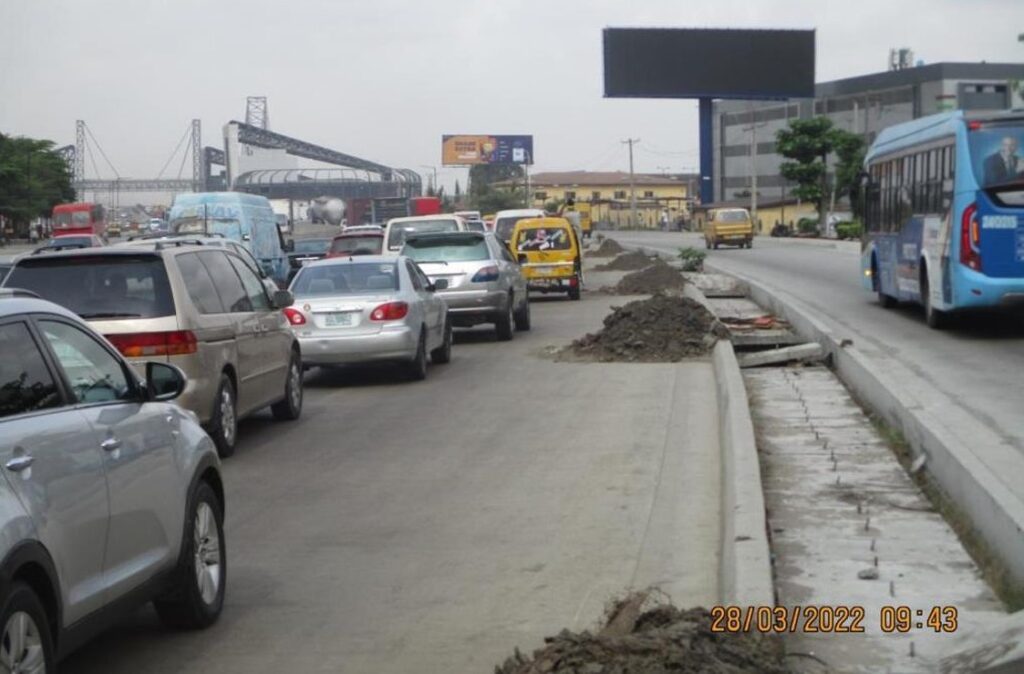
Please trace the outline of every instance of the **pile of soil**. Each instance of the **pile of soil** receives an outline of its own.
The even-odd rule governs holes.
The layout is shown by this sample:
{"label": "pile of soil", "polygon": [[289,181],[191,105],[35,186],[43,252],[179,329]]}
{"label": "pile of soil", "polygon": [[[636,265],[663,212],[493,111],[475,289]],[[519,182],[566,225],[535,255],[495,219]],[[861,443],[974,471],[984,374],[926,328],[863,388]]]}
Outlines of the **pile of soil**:
{"label": "pile of soil", "polygon": [[596,250],[590,253],[590,256],[597,257],[613,257],[621,253],[625,250],[615,239],[605,238],[601,243]]}
{"label": "pile of soil", "polygon": [[556,636],[545,638],[546,646],[527,658],[518,651],[502,665],[495,668],[495,674],[639,674],[690,673],[734,674],[745,673],[785,674],[778,641],[758,633],[719,633],[711,631],[711,614],[704,608],[681,610],[669,605],[660,605],[643,612],[631,597],[613,606],[606,625],[595,636],[589,632],[575,633],[564,630]]}
{"label": "pile of soil", "polygon": [[659,294],[649,299],[633,301],[621,307],[617,307],[604,320],[604,328],[574,341],[569,350],[578,358],[603,362],[623,361],[628,362],[675,362],[684,358],[704,356],[709,353],[719,339],[727,339],[729,335],[727,328],[719,322],[715,316],[697,301],[686,297]]}
{"label": "pile of soil", "polygon": [[681,292],[686,282],[680,271],[658,258],[655,263],[641,270],[625,275],[613,289],[616,294],[627,295],[642,295],[666,292]]}
{"label": "pile of soil", "polygon": [[660,258],[652,258],[645,254],[639,251],[631,251],[620,254],[612,261],[602,265],[595,267],[595,271],[631,271],[643,269],[655,263]]}

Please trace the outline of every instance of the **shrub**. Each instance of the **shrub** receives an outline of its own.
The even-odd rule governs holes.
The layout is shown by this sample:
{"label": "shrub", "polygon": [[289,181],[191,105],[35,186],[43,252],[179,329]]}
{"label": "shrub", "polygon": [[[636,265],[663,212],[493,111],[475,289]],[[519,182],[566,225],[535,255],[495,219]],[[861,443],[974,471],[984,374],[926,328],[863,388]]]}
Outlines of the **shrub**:
{"label": "shrub", "polygon": [[679,248],[678,256],[682,262],[682,271],[700,272],[703,271],[703,262],[706,256],[705,252],[692,247]]}
{"label": "shrub", "polygon": [[798,222],[798,231],[802,234],[813,234],[815,235],[819,234],[817,219],[805,218],[800,219]]}
{"label": "shrub", "polygon": [[850,222],[841,222],[836,224],[835,229],[837,238],[844,239],[859,239],[861,236],[863,231],[863,227],[861,223],[856,221]]}

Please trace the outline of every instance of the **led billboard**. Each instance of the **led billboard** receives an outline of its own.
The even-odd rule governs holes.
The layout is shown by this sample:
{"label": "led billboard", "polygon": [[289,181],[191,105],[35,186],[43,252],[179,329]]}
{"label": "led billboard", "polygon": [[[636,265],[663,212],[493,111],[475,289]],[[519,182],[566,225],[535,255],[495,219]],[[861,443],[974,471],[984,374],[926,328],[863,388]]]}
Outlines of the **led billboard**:
{"label": "led billboard", "polygon": [[606,28],[603,33],[605,97],[650,98],[722,98],[745,99],[813,97],[815,74],[815,30],[681,29],[660,29]]}

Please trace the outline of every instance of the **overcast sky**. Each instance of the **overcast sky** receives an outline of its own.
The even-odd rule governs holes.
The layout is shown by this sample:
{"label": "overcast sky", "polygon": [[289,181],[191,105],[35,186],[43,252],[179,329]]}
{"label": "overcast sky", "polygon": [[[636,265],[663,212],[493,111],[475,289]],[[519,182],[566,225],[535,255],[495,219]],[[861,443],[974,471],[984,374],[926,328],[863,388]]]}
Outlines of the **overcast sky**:
{"label": "overcast sky", "polygon": [[[697,162],[696,102],[602,99],[601,29],[609,26],[686,27],[813,28],[817,30],[817,80],[823,81],[885,70],[889,47],[910,47],[924,62],[953,61],[1024,62],[1024,0],[418,0],[0,0],[0,132],[74,143],[75,119],[84,119],[122,176],[155,177],[194,116],[203,120],[204,145],[222,145],[222,125],[230,119],[244,119],[246,95],[268,95],[271,129],[385,164],[428,172],[421,165],[439,165],[442,133],[534,134],[537,170],[624,170],[628,164],[622,139],[638,136],[637,171],[693,170]],[[450,184],[465,171],[441,168],[441,181]],[[100,163],[103,178],[112,174]]]}

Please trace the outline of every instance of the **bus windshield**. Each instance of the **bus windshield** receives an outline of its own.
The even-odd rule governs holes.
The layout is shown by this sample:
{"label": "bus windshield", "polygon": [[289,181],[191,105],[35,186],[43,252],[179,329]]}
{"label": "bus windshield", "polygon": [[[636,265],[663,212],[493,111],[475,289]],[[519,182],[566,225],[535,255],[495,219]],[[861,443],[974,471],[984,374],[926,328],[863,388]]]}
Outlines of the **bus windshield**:
{"label": "bus windshield", "polygon": [[968,135],[972,163],[979,186],[985,188],[1016,182],[1024,180],[1024,119],[1000,124],[983,124],[980,128],[970,131]]}

